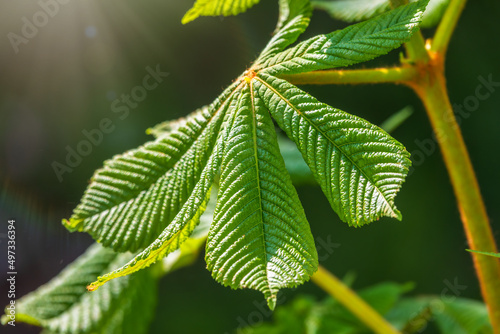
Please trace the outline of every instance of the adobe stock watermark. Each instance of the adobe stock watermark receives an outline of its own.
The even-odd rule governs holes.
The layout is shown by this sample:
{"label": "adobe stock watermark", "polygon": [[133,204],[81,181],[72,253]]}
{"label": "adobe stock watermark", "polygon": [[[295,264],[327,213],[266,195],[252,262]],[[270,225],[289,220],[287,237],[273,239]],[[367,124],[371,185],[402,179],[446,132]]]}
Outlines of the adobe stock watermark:
{"label": "adobe stock watermark", "polygon": [[[72,147],[68,144],[65,148],[67,153],[64,162],[52,161],[51,165],[59,182],[63,182],[63,175],[71,172],[82,163],[84,157],[89,156],[95,147],[99,146],[103,142],[104,136],[111,133],[115,130],[116,125],[111,118],[106,117],[100,120],[97,127],[89,130],[83,129],[81,132],[84,138]],[[162,72],[159,63],[154,69],[148,66],[145,69],[147,73],[143,78],[141,85],[134,86],[128,94],[123,93],[120,97],[112,101],[110,107],[113,114],[115,113],[119,120],[125,120],[130,114],[130,110],[137,108],[140,103],[145,100],[149,92],[157,88],[169,74],[168,72]]]}
{"label": "adobe stock watermark", "polygon": [[21,19],[22,24],[19,34],[12,32],[7,33],[7,37],[13,49],[16,54],[20,51],[19,48],[21,44],[26,44],[38,35],[40,29],[44,27],[49,23],[50,19],[54,17],[59,13],[61,5],[64,5],[70,2],[70,0],[39,0],[37,3],[40,9],[33,14],[30,18],[23,16]]}
{"label": "adobe stock watermark", "polygon": [[[469,118],[473,113],[479,109],[481,102],[487,100],[500,86],[500,82],[494,81],[491,73],[486,78],[481,75],[477,77],[479,84],[477,85],[473,94],[466,97],[461,104],[453,103],[452,106],[457,125],[456,126],[460,125],[463,121]],[[422,165],[428,157],[435,153],[438,147],[438,139],[447,140],[446,136],[441,129],[437,128],[430,138],[426,138],[422,140],[417,138],[414,142],[418,148],[409,153],[411,153],[412,166],[409,171],[409,175],[414,172],[414,168]],[[449,116],[445,116],[444,121],[450,123],[454,120]]]}
{"label": "adobe stock watermark", "polygon": [[[255,310],[243,317],[239,315],[236,319],[238,323],[237,334],[245,334],[250,330],[247,328],[256,328],[262,325],[265,320],[271,318],[273,313],[268,307],[267,302],[264,298],[258,300],[254,300],[253,303]],[[318,258],[319,262],[325,261],[327,259],[334,253],[335,249],[339,248],[341,244],[333,242],[329,234],[325,239],[320,236],[315,239],[316,248],[318,253]],[[287,294],[292,291],[294,291],[298,288],[290,288],[292,289],[281,290],[277,297],[276,306],[281,305],[285,303],[287,299]],[[225,334],[229,334],[227,331]]]}
{"label": "adobe stock watermark", "polygon": [[5,308],[5,314],[2,318],[2,323],[7,324],[11,326],[15,326],[16,320],[16,283],[17,277],[16,254],[16,223],[15,219],[9,219],[7,222],[7,229],[8,241],[6,258],[8,266],[7,267],[7,279],[8,287],[7,296],[9,300],[9,304]]}
{"label": "adobe stock watermark", "polygon": [[453,277],[455,278],[451,281],[447,279],[443,280],[445,286],[442,290],[439,297],[433,300],[427,305],[415,312],[410,316],[410,320],[407,325],[410,328],[417,330],[411,333],[421,333],[426,329],[429,322],[437,314],[444,312],[445,308],[445,303],[453,303],[468,287],[467,285],[463,285],[458,282],[458,277]]}

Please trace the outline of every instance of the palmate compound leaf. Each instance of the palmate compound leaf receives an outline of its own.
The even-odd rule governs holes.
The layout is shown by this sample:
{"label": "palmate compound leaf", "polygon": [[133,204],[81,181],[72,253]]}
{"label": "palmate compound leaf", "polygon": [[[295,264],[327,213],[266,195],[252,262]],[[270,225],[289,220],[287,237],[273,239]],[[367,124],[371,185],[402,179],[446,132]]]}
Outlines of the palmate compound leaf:
{"label": "palmate compound leaf", "polygon": [[236,15],[244,12],[248,9],[260,1],[258,0],[196,0],[196,1],[192,8],[186,13],[182,19],[182,23],[185,24],[192,21],[201,16],[225,16]]}
{"label": "palmate compound leaf", "polygon": [[[208,200],[211,185],[222,165],[220,196],[217,200],[217,211],[207,245],[207,262],[216,279],[233,287],[249,287],[262,290],[272,308],[278,288],[296,285],[306,281],[316,268],[317,256],[305,218],[279,153],[266,109],[296,144],[336,211],[343,220],[357,226],[367,223],[385,215],[400,218],[393,201],[406,175],[409,159],[404,147],[380,129],[361,119],[323,104],[287,82],[270,75],[288,71],[285,64],[310,53],[298,54],[295,49],[308,41],[277,54],[288,42],[278,38],[270,43],[267,54],[229,88],[208,109],[199,126],[192,125],[193,116],[179,122],[169,123],[156,129],[158,138],[154,143],[166,143],[154,154],[140,155],[141,149],[134,151],[139,156],[142,169],[134,168],[136,160],[121,156],[112,160],[111,177],[112,183],[105,177],[93,182],[89,189],[97,190],[92,196],[86,195],[68,225],[95,234],[97,239],[119,249],[138,248],[154,238],[154,233],[145,236],[144,232],[161,225],[163,231],[145,250],[121,268],[100,278],[88,288],[94,290],[108,280],[129,274],[146,267],[179,248],[196,226]],[[322,52],[330,66],[341,66],[369,59],[398,46],[412,34],[425,4],[425,0],[416,5],[408,5],[375,19],[368,25],[361,24],[332,36],[342,35],[342,43],[334,45],[331,40],[318,39],[329,48],[314,50],[314,54],[320,58]],[[277,35],[293,30],[292,39],[305,28],[309,7],[298,1],[288,0],[289,8],[281,4],[281,10],[289,10],[294,16],[282,14],[282,25]],[[377,39],[376,53],[371,47],[357,49],[357,56],[346,62],[340,57],[346,45],[358,46],[371,37]],[[254,156],[246,158],[230,147],[247,135],[247,129],[252,129],[250,142],[242,142],[241,151],[247,152],[249,144],[254,146]],[[289,69],[308,71],[326,67],[326,62],[299,62]],[[158,212],[170,208],[172,221],[157,218]],[[122,210],[111,221],[108,216],[95,218],[110,208],[114,215],[117,211],[116,206]],[[234,171],[254,174],[255,180],[235,177]],[[119,230],[125,237],[115,242],[116,235],[106,236],[111,231]],[[162,155],[167,155],[156,170],[151,168]],[[249,191],[233,197],[239,185]],[[179,138],[179,133],[187,128],[196,129]],[[256,208],[245,218],[240,215],[250,208]],[[260,227],[261,239],[251,238]],[[244,196],[250,193],[259,195],[255,200]],[[267,155],[273,156],[272,164],[266,164]],[[176,205],[164,205],[165,200],[173,201]],[[269,180],[274,177],[278,180],[273,184]],[[136,175],[128,176],[130,168]],[[234,225],[234,221],[241,221],[242,225]],[[247,169],[253,161],[254,169]],[[294,21],[298,15],[304,19]],[[253,240],[249,245],[242,241]],[[127,222],[130,213],[133,220]],[[330,58],[332,52],[338,56]]]}
{"label": "palmate compound leaf", "polygon": [[83,231],[89,233],[95,240],[117,251],[130,251],[134,252],[151,244],[176,215],[193,190],[210,155],[215,142],[230,100],[235,90],[235,85],[231,85],[211,106],[203,108],[186,118],[169,124],[171,131],[137,149],[125,153],[105,162],[104,167],[95,173],[81,201],[69,221],[64,221],[65,226],[71,231]]}
{"label": "palmate compound leaf", "polygon": [[351,115],[322,103],[286,81],[270,76],[261,72],[254,78],[255,86],[274,119],[285,132],[296,144],[328,199],[332,207],[342,220],[354,226],[361,226],[377,219],[382,216],[387,216],[401,219],[401,215],[394,205],[394,199],[406,176],[410,165],[409,154],[402,145],[381,129],[358,117]]}
{"label": "palmate compound leaf", "polygon": [[261,99],[256,96],[251,83],[247,83],[239,96],[237,107],[228,123],[227,137],[224,141],[220,188],[212,226],[209,233],[206,252],[206,259],[208,267],[217,281],[234,288],[251,288],[263,292],[271,309],[275,306],[278,289],[285,287],[292,287],[302,283],[316,270],[318,261],[313,238],[302,207],[280,154],[273,122]]}
{"label": "palmate compound leaf", "polygon": [[154,274],[153,268],[123,279],[114,281],[94,293],[88,293],[85,288],[86,284],[98,275],[112,270],[128,261],[133,255],[129,253],[116,253],[95,243],[81,256],[66,268],[55,278],[35,291],[23,297],[16,302],[16,321],[25,322],[43,327],[50,333],[67,334],[107,333],[112,334],[135,334],[146,333],[149,324],[152,319],[156,302],[158,277]]}
{"label": "palmate compound leaf", "polygon": [[255,71],[263,71],[272,75],[291,74],[347,66],[372,59],[385,54],[409,40],[414,31],[418,30],[420,20],[427,4],[428,0],[422,0],[397,8],[374,18],[325,35],[319,35],[302,42],[271,57],[266,58],[263,62],[255,66]]}

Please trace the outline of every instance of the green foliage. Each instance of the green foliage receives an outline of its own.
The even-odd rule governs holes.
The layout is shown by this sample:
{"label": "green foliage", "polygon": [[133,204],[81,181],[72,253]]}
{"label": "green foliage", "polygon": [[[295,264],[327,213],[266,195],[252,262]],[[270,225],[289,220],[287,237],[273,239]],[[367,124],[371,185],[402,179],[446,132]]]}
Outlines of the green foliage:
{"label": "green foliage", "polygon": [[[211,104],[178,121],[163,123],[149,131],[158,139],[107,161],[92,177],[91,183],[69,221],[63,221],[68,229],[87,232],[104,245],[118,251],[140,251],[137,255],[118,256],[110,250],[98,249],[105,255],[91,253],[73,265],[57,280],[22,302],[27,317],[53,331],[68,332],[69,322],[84,332],[112,326],[110,312],[118,312],[124,322],[134,300],[115,306],[127,288],[133,297],[134,282],[151,271],[119,280],[94,294],[84,294],[83,285],[95,276],[111,270],[89,286],[89,290],[94,290],[111,279],[130,274],[147,267],[179,249],[182,259],[182,245],[196,228],[209,200],[212,186],[220,169],[220,187],[213,221],[208,237],[206,258],[208,267],[217,281],[235,288],[249,287],[263,292],[271,308],[275,305],[278,289],[303,284],[317,268],[317,254],[306,217],[282,158],[271,116],[295,143],[333,207],[342,219],[353,225],[363,225],[382,216],[401,217],[394,205],[394,198],[404,180],[410,162],[405,148],[379,128],[359,118],[324,104],[275,75],[349,65],[386,53],[408,39],[415,29],[426,2],[402,7],[375,20],[350,27],[342,31],[316,37],[284,51],[307,27],[311,9],[308,1],[280,1],[280,17],[277,31],[252,68],[239,78]],[[79,292],[65,297],[72,312],[66,312],[48,297],[69,285],[79,286]],[[86,320],[89,316],[84,306],[94,302],[104,316]],[[102,298],[111,294],[111,303],[103,303]],[[100,267],[94,267],[92,261],[105,261]],[[55,307],[44,306],[45,300]]]}
{"label": "green foliage", "polygon": [[[43,333],[62,334],[108,333],[133,334],[146,333],[149,324],[153,316],[156,303],[158,281],[160,277],[180,268],[191,264],[196,260],[197,256],[207,237],[209,228],[212,221],[215,202],[207,208],[200,219],[200,223],[188,239],[174,252],[170,254],[154,267],[136,274],[114,281],[95,292],[89,293],[85,286],[97,276],[121,266],[134,256],[130,253],[116,253],[97,244],[93,245],[82,255],[48,283],[18,300],[16,304],[17,308],[16,321],[44,327]],[[3,315],[1,323],[6,323],[9,319]],[[216,192],[211,192],[214,199]]]}
{"label": "green foliage", "polygon": [[493,332],[488,316],[486,306],[481,302],[465,298],[460,298],[453,296],[421,296],[419,297],[410,297],[402,298],[387,315],[386,318],[397,328],[409,333],[420,332],[428,326],[436,326],[441,334],[489,334]]}
{"label": "green foliage", "polygon": [[466,299],[458,299],[454,300],[447,300],[443,301],[443,306],[440,310],[436,305],[433,310],[436,315],[436,319],[437,325],[442,333],[465,334],[486,334],[493,333],[493,330],[489,322],[488,313],[484,304],[477,301]]}
{"label": "green foliage", "polygon": [[[367,20],[387,11],[391,8],[391,0],[317,0],[312,2],[314,8],[324,10],[330,14],[333,18],[349,22],[357,22]],[[435,26],[441,18],[450,0],[430,0],[422,19],[421,26],[426,28]],[[415,1],[417,0],[410,0],[410,2]]]}
{"label": "green foliage", "polygon": [[259,95],[263,96],[272,115],[280,127],[297,146],[329,201],[332,207],[342,220],[354,226],[361,226],[377,219],[382,216],[387,216],[401,219],[401,215],[394,205],[394,198],[404,180],[410,164],[409,155],[403,146],[382,130],[362,119],[321,103],[303,91],[285,81],[262,73],[257,79],[255,85]]}
{"label": "green foliage", "polygon": [[243,88],[235,105],[236,109],[228,120],[226,135],[223,141],[224,145],[219,195],[207,246],[206,258],[208,267],[217,281],[234,288],[249,287],[263,292],[273,310],[278,290],[283,287],[293,287],[307,280],[317,268],[318,260],[313,238],[301,204],[287,172],[283,159],[280,154],[273,123],[263,99],[258,95],[252,81]]}
{"label": "green foliage", "polygon": [[215,173],[220,164],[220,155],[216,152],[212,155],[204,169],[199,182],[195,186],[190,196],[184,204],[178,214],[153,243],[127,263],[121,267],[103,276],[99,276],[97,281],[92,283],[88,288],[94,290],[110,280],[119,277],[125,276],[148,267],[179,248],[183,242],[187,240],[198,224],[201,216],[205,210],[209,199],[212,185],[215,177]]}
{"label": "green foliage", "polygon": [[[403,297],[403,295],[412,289],[412,284],[400,284],[385,282],[361,290],[357,293],[379,313],[384,316],[395,328],[403,333],[419,333],[428,326],[436,326],[441,334],[490,334],[492,330],[485,305],[480,302],[468,299],[451,297],[443,298],[431,296],[419,297]],[[315,301],[312,296],[298,296],[290,303],[279,308],[274,314],[272,323],[267,323],[255,328],[242,328],[241,333],[254,334],[365,334],[373,333],[363,323],[335,300],[329,297],[322,301]]]}
{"label": "green foliage", "polygon": [[[318,269],[318,258],[310,228],[293,183],[318,183],[340,219],[352,226],[362,226],[383,217],[402,218],[394,202],[410,167],[409,155],[404,146],[387,134],[412,114],[405,108],[383,124],[385,131],[363,119],[323,103],[287,81],[287,75],[349,66],[386,54],[410,39],[424,17],[428,26],[439,20],[449,0],[416,1],[389,11],[390,1],[317,1],[314,5],[329,11],[332,16],[348,21],[368,20],[328,34],[316,36],[290,47],[307,28],[313,10],[309,0],[279,0],[280,15],[274,35],[252,66],[239,77],[212,103],[179,120],[164,122],[148,130],[156,139],[105,162],[103,168],[96,171],[80,203],[69,220],[62,221],[69,230],[87,232],[98,242],[54,279],[17,302],[17,320],[43,327],[45,333],[145,333],[152,317],[159,277],[193,262],[206,239],[206,264],[215,280],[232,288],[250,288],[263,293],[271,309],[275,308],[279,289],[301,285]],[[466,299],[437,297],[401,297],[411,289],[411,284],[382,283],[359,292],[360,297],[399,330],[408,333],[421,331],[432,321],[442,333],[492,333],[486,308],[482,303]],[[301,297],[275,313],[275,323],[245,330],[251,333],[369,333],[367,326],[335,300],[328,298],[319,303],[310,297]],[[253,6],[258,0],[198,0],[181,21],[186,24],[200,16],[235,15]],[[91,292],[114,278],[127,276],[111,282],[94,293],[87,293],[85,285],[99,275],[98,280],[86,287]],[[276,134],[275,123],[288,138]],[[500,257],[500,254],[472,251],[484,255]]]}
{"label": "green foliage", "polygon": [[91,183],[69,221],[63,222],[70,231],[81,231],[89,233],[97,241],[117,251],[130,251],[134,252],[151,244],[179,212],[200,179],[201,173],[211,154],[228,105],[227,101],[233,94],[230,87],[211,106],[202,108],[184,119],[169,124],[171,131],[139,148],[117,156],[104,163],[104,167],[96,172],[92,178]]}
{"label": "green foliage", "polygon": [[55,278],[35,291],[18,300],[16,304],[16,320],[40,326],[46,329],[51,333],[68,334],[73,333],[128,333],[132,334],[145,333],[152,318],[156,303],[157,289],[157,278],[154,274],[153,268],[120,280],[116,280],[94,293],[88,293],[85,287],[95,276],[112,270],[122,265],[133,256],[129,253],[116,253],[95,243],[80,257],[66,268]]}
{"label": "green foliage", "polygon": [[[294,185],[317,185],[315,178],[307,164],[304,160],[296,145],[288,138],[282,135],[278,135],[278,141],[281,155],[283,156],[287,170],[291,178]],[[388,117],[385,121],[380,124],[380,128],[389,133],[393,131],[397,128],[411,116],[413,112],[413,108],[411,106],[407,106]]]}
{"label": "green foliage", "polygon": [[381,122],[380,127],[386,131],[386,132],[391,133],[410,117],[413,113],[413,109],[411,106],[407,106],[388,117],[382,124]]}
{"label": "green foliage", "polygon": [[[298,296],[288,305],[280,307],[274,314],[274,320],[272,324],[265,324],[256,328],[246,328],[241,331],[250,334],[304,334],[302,333],[313,334],[331,333],[342,334],[370,333],[369,329],[346,309],[335,300],[329,297],[321,302],[316,302],[312,296]],[[358,295],[362,298],[376,310],[383,315],[392,309],[403,293],[411,289],[411,284],[400,285],[395,283],[382,283],[359,291]]]}
{"label": "green foliage", "polygon": [[182,19],[182,23],[185,24],[192,21],[200,16],[218,16],[222,15],[225,16],[236,15],[240,13],[244,12],[249,8],[259,2],[259,0],[196,0],[194,5],[185,15]]}
{"label": "green foliage", "polygon": [[[323,103],[286,80],[292,74],[350,66],[386,54],[410,39],[424,17],[426,25],[436,24],[449,0],[416,1],[389,11],[390,1],[316,1],[315,6],[329,11],[332,16],[348,21],[368,20],[328,34],[316,36],[290,47],[307,28],[313,10],[309,0],[279,0],[280,15],[274,35],[252,66],[239,77],[212,103],[179,120],[164,122],[148,130],[156,139],[105,162],[103,168],[96,171],[80,203],[69,220],[62,221],[69,230],[87,232],[102,245],[95,244],[51,281],[17,302],[17,320],[43,327],[45,333],[145,333],[151,320],[156,300],[158,279],[163,275],[193,262],[207,239],[205,261],[215,280],[232,288],[250,288],[263,293],[271,309],[275,308],[279,289],[301,285],[318,269],[318,258],[310,228],[293,183],[318,183],[340,219],[352,226],[362,226],[383,217],[402,218],[394,202],[410,167],[409,155],[404,146],[387,134],[412,114],[405,108],[378,127],[363,119]],[[420,332],[432,322],[443,333],[492,333],[486,308],[481,302],[453,297],[401,297],[413,287],[409,284],[382,283],[359,292],[360,297],[399,330],[405,333]],[[244,330],[250,333],[370,333],[369,328],[339,303],[330,297],[319,303],[310,297],[301,297],[276,312],[274,324]],[[197,0],[181,21],[186,24],[200,16],[235,15],[253,6],[259,0]],[[85,285],[99,275],[98,280],[86,287],[91,292],[114,278],[127,276],[111,282],[94,293],[87,293]],[[483,255],[500,257],[500,254],[468,250]],[[276,135],[275,123],[287,137]],[[2,324],[9,319],[4,314]]]}
{"label": "green foliage", "polygon": [[[305,323],[306,331],[310,333],[370,333],[370,330],[357,318],[344,307],[335,300],[331,298],[326,298],[321,305],[313,309]],[[367,302],[376,311],[383,316],[392,309],[402,294],[412,289],[412,284],[399,284],[387,282],[376,285],[359,291],[359,296]]]}
{"label": "green foliage", "polygon": [[302,42],[291,48],[269,57],[263,57],[261,64],[256,64],[255,68],[267,74],[276,75],[299,73],[317,70],[343,67],[370,60],[384,54],[398,47],[404,42],[408,41],[413,32],[418,29],[419,23],[428,1],[418,1],[383,14],[374,19],[349,26],[347,28],[324,35],[319,35]]}
{"label": "green foliage", "polygon": [[306,29],[311,13],[310,3],[305,0],[281,0],[277,32],[251,68],[242,75],[211,104],[178,121],[163,123],[148,131],[158,139],[105,162],[105,166],[97,172],[70,220],[64,222],[69,229],[87,232],[104,245],[119,251],[141,251],[125,265],[101,277],[89,286],[92,291],[113,278],[127,275],[147,267],[178,249],[196,227],[209,199],[211,187],[220,170],[220,187],[213,223],[208,237],[206,258],[208,267],[217,281],[235,288],[252,288],[263,292],[272,308],[279,288],[292,287],[305,282],[317,268],[317,255],[308,223],[280,153],[272,117],[297,146],[312,173],[340,218],[351,225],[360,226],[384,216],[402,219],[394,204],[394,198],[401,187],[410,165],[409,155],[403,146],[384,131],[362,119],[326,105],[277,76],[281,75],[349,65],[368,60],[388,52],[408,40],[417,27],[427,0],[404,6],[373,19],[330,34],[317,36],[283,51]]}

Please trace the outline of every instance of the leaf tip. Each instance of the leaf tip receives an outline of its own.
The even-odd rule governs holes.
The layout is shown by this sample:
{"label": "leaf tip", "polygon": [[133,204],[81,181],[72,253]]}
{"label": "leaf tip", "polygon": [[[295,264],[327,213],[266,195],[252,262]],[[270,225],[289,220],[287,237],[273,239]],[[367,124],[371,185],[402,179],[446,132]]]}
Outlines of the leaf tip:
{"label": "leaf tip", "polygon": [[402,217],[402,213],[399,210],[395,209],[394,210],[394,218],[395,218],[400,221],[402,221],[403,215]]}
{"label": "leaf tip", "polygon": [[96,290],[103,285],[112,279],[116,277],[109,274],[105,274],[107,275],[97,277],[97,280],[91,283],[86,287],[89,292],[92,292]]}
{"label": "leaf tip", "polygon": [[481,251],[469,249],[465,249],[469,252],[475,254],[488,256],[493,257],[500,258],[500,253],[490,252]]}
{"label": "leaf tip", "polygon": [[81,229],[81,224],[83,221],[83,219],[78,219],[70,218],[69,220],[67,219],[62,219],[62,223],[69,231],[73,232],[78,230],[79,232]]}
{"label": "leaf tip", "polygon": [[268,306],[271,311],[275,311],[273,310],[275,309],[277,300],[276,295],[273,295],[267,298],[267,302]]}
{"label": "leaf tip", "polygon": [[186,13],[181,20],[182,25],[183,24],[186,24],[194,20],[195,19],[200,15],[198,14],[193,13],[193,8],[186,12]]}
{"label": "leaf tip", "polygon": [[88,287],[86,287],[89,292],[92,292],[98,289],[103,283],[101,283],[98,281],[92,283],[88,285],[86,286]]}

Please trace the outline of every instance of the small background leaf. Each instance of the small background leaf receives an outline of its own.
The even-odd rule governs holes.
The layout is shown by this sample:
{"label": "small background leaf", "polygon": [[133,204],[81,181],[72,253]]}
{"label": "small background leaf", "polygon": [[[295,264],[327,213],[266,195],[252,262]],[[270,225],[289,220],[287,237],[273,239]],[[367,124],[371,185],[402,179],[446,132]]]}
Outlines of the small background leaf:
{"label": "small background leaf", "polygon": [[[314,8],[324,10],[335,19],[342,20],[348,22],[357,22],[369,19],[389,10],[391,8],[389,0],[317,0],[311,2]],[[440,20],[450,0],[430,0],[422,19],[421,27],[428,28],[435,26]],[[410,0],[410,2],[414,2],[417,0]]]}
{"label": "small background leaf", "polygon": [[331,16],[336,19],[348,22],[357,22],[366,20],[384,12],[390,9],[390,0],[319,0],[311,2],[314,8],[324,10]]}
{"label": "small background leaf", "polygon": [[487,252],[474,250],[467,249],[467,251],[472,252],[470,253],[475,253],[484,255],[494,257],[500,258],[500,253]]}
{"label": "small background leaf", "polygon": [[221,16],[219,15],[227,16],[240,14],[259,2],[259,0],[196,0],[194,6],[186,13],[182,19],[182,23],[185,24],[201,16]]}
{"label": "small background leaf", "polygon": [[[452,298],[452,300],[445,300],[437,296],[413,297],[402,297],[406,293],[412,289],[412,284],[401,284],[385,282],[361,290],[357,293],[370,305],[387,319],[395,328],[403,333],[425,333],[426,327],[432,327],[431,331],[437,329],[440,334],[493,334],[489,320],[487,310],[483,303],[465,298]],[[287,305],[280,306],[273,315],[273,322],[263,324],[256,328],[250,327],[243,328],[237,333],[254,334],[367,334],[374,333],[334,299],[328,297],[321,301],[316,301],[314,297],[306,295],[297,297]]]}
{"label": "small background leaf", "polygon": [[315,180],[314,176],[306,162],[304,160],[300,152],[295,144],[289,139],[285,136],[279,134],[278,141],[281,155],[282,155],[288,172],[294,185],[317,185],[317,181]]}
{"label": "small background leaf", "polygon": [[406,106],[389,117],[381,124],[380,125],[381,128],[388,133],[392,132],[396,129],[404,122],[413,114],[413,107],[409,106]]}
{"label": "small background leaf", "polygon": [[[108,333],[135,334],[145,333],[152,318],[156,304],[157,284],[158,279],[153,270],[146,270],[136,275],[117,280],[96,292],[92,293],[87,292],[86,285],[98,275],[120,266],[131,258],[133,254],[127,253],[119,254],[98,244],[94,244],[81,256],[66,268],[55,278],[35,291],[19,299],[16,304],[17,320],[22,321],[24,317],[31,323],[41,326],[51,333],[66,334]],[[7,320],[4,315],[2,322]]]}

